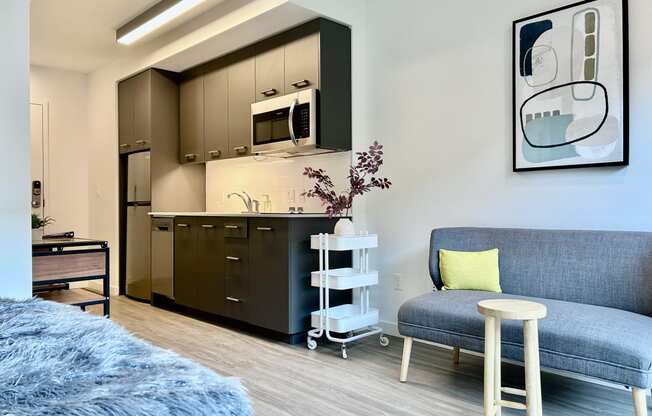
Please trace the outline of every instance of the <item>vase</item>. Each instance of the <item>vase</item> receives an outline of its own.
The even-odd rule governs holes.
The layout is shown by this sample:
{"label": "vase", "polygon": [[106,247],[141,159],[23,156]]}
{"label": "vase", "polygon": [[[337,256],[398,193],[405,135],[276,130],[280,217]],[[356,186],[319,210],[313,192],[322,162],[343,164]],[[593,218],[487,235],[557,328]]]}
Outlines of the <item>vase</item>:
{"label": "vase", "polygon": [[334,234],[340,236],[346,236],[355,235],[355,230],[353,222],[348,218],[340,218],[337,222],[334,229]]}
{"label": "vase", "polygon": [[43,228],[39,228],[37,229],[32,229],[32,240],[41,240],[44,233],[44,232]]}

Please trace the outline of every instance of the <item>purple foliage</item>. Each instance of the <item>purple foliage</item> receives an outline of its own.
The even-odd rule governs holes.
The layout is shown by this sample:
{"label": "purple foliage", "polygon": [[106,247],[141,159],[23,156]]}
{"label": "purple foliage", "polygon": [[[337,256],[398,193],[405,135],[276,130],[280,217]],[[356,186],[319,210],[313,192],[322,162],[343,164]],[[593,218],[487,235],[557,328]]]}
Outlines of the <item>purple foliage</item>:
{"label": "purple foliage", "polygon": [[353,200],[357,195],[362,195],[375,188],[388,189],[392,184],[388,178],[375,177],[383,163],[383,146],[375,140],[367,152],[356,152],[357,163],[349,168],[349,189],[339,195],[335,192],[333,182],[323,169],[314,169],[310,167],[305,168],[303,175],[316,180],[313,188],[302,194],[307,197],[320,199],[326,207],[326,213],[330,216],[347,215],[352,206]]}

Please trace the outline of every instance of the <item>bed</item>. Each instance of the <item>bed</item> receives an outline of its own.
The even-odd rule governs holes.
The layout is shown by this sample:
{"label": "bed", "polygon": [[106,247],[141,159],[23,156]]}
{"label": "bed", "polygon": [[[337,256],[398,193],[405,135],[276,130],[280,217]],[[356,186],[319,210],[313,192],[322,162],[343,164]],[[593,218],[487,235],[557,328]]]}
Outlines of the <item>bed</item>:
{"label": "bed", "polygon": [[133,336],[110,320],[85,313],[74,307],[36,299],[17,301],[0,299],[0,415],[24,416],[39,415],[94,416],[102,415],[123,416],[175,415],[248,416],[253,414],[247,394],[237,379],[223,377],[176,354],[151,345]]}

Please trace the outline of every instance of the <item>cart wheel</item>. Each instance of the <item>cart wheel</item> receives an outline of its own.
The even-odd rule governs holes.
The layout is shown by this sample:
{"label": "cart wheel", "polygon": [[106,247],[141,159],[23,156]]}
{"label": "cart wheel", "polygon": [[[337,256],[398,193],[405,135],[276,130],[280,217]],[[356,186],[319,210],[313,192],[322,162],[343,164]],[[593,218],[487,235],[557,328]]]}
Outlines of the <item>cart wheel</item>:
{"label": "cart wheel", "polygon": [[341,347],[342,358],[344,359],[348,359],[347,349],[346,348],[346,344],[342,344]]}
{"label": "cart wheel", "polygon": [[309,337],[307,340],[307,346],[309,350],[315,350],[317,347],[317,342],[313,339]]}
{"label": "cart wheel", "polygon": [[390,342],[388,337],[384,336],[386,335],[381,335],[379,339],[380,343],[381,346],[386,347],[388,346]]}

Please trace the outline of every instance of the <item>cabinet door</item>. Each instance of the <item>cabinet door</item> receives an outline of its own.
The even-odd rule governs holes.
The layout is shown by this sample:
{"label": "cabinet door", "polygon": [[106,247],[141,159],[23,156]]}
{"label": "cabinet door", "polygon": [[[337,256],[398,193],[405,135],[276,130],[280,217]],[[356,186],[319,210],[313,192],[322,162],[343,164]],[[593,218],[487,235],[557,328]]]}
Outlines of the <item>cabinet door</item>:
{"label": "cabinet door", "polygon": [[151,74],[149,70],[133,77],[134,123],[134,144],[138,149],[149,148],[151,143],[151,93],[150,80]]}
{"label": "cabinet door", "polygon": [[150,206],[127,206],[127,231],[126,280],[126,293],[131,296],[144,300],[149,300],[151,296],[150,261],[150,218],[148,214],[150,210]]}
{"label": "cabinet door", "polygon": [[174,238],[174,250],[175,254],[174,267],[174,285],[175,301],[180,305],[188,307],[195,308],[197,295],[196,288],[197,263],[196,262],[196,240],[195,225],[192,218],[178,217],[175,219]]}
{"label": "cabinet door", "polygon": [[204,80],[202,76],[181,83],[180,88],[180,163],[204,162]]}
{"label": "cabinet door", "polygon": [[254,101],[255,79],[255,62],[254,57],[232,65],[228,69],[228,125],[229,147],[228,152],[231,157],[244,156],[250,154],[251,146],[251,105]]}
{"label": "cabinet door", "polygon": [[224,257],[224,245],[223,228],[220,220],[213,218],[199,219],[195,231],[197,234],[197,249],[195,254],[198,262],[198,269],[196,290],[197,294],[196,302],[197,302],[196,308],[203,311],[220,315],[225,315],[225,301],[224,263],[222,260]]}
{"label": "cabinet door", "polygon": [[255,57],[256,91],[256,102],[261,101],[281,95],[283,95],[285,82],[284,76],[285,68],[285,49],[281,47],[263,53]]}
{"label": "cabinet door", "polygon": [[250,258],[250,279],[251,287],[249,299],[250,318],[249,322],[255,325],[284,333],[289,333],[289,256],[288,219],[252,219],[249,226],[250,238],[249,252]]}
{"label": "cabinet door", "polygon": [[204,79],[204,114],[205,160],[208,161],[226,157],[228,153],[228,74],[227,68],[218,70],[206,75]]}
{"label": "cabinet door", "polygon": [[249,311],[250,299],[249,271],[248,240],[237,238],[225,238],[224,264],[225,288],[225,299],[227,316],[238,320],[247,321],[250,315]]}
{"label": "cabinet door", "polygon": [[134,133],[134,79],[128,79],[118,83],[118,107],[119,129],[119,148],[120,152],[125,152],[130,151],[132,146],[135,144]]}
{"label": "cabinet door", "polygon": [[304,89],[319,89],[320,40],[319,32],[304,38],[297,40],[286,45],[285,52],[285,94],[289,94]]}

